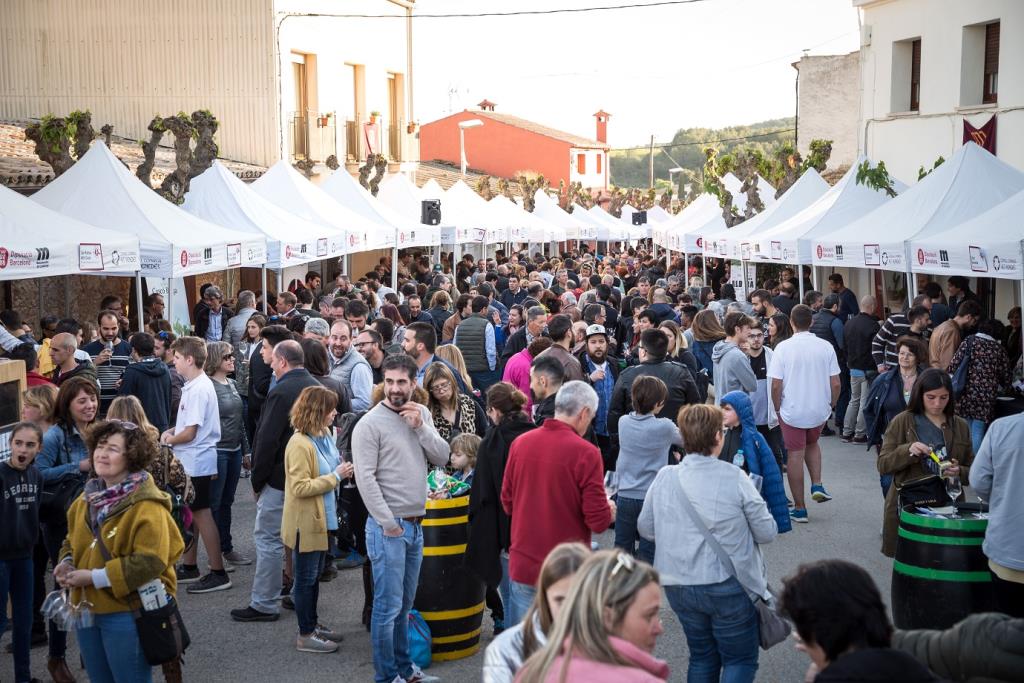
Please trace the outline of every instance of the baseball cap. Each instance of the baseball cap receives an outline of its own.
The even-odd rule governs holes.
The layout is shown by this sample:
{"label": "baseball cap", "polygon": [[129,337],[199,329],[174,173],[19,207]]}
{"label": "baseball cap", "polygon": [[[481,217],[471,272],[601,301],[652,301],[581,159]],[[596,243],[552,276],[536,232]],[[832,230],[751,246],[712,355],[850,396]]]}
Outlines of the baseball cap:
{"label": "baseball cap", "polygon": [[589,338],[591,336],[599,334],[603,335],[607,337],[608,335],[605,327],[601,325],[597,324],[592,324],[587,327],[585,334],[585,338]]}

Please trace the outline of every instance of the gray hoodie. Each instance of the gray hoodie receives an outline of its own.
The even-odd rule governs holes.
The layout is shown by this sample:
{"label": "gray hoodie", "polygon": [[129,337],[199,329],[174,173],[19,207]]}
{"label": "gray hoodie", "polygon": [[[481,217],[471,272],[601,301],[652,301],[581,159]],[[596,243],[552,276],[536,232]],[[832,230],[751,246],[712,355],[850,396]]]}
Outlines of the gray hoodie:
{"label": "gray hoodie", "polygon": [[1021,494],[1024,484],[1024,461],[1021,444],[1024,444],[1024,415],[1015,415],[995,420],[990,426],[981,446],[970,467],[970,484],[976,494],[989,503],[989,520],[983,547],[984,554],[993,562],[1003,567],[1018,571],[1024,571],[1024,537],[1020,532],[1020,524],[1024,517],[1024,498]]}
{"label": "gray hoodie", "polygon": [[715,395],[719,399],[731,391],[741,391],[751,394],[757,390],[757,381],[746,354],[735,344],[726,340],[722,340],[715,345],[712,354]]}

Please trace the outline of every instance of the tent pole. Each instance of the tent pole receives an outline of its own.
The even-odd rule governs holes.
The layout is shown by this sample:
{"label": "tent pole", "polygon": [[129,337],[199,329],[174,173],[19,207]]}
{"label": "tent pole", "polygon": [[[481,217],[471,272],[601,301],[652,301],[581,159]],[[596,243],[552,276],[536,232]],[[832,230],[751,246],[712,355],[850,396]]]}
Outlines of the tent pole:
{"label": "tent pole", "polygon": [[[818,268],[813,265],[811,266],[812,272],[812,285],[815,291],[820,291],[818,284]],[[802,272],[801,275],[802,278]]]}
{"label": "tent pole", "polygon": [[707,279],[707,262],[706,258],[703,253],[703,249],[702,248],[700,258],[701,258],[703,278],[703,282],[702,286],[709,286]]}
{"label": "tent pole", "polygon": [[799,299],[798,303],[803,303],[805,293],[804,288],[804,280],[802,276],[802,266],[798,255],[796,266],[797,277],[798,281],[799,293]]}
{"label": "tent pole", "polygon": [[142,283],[140,271],[136,271],[135,274],[136,298],[137,302],[137,318],[140,332],[145,330],[144,317],[144,308],[142,298]]}
{"label": "tent pole", "polygon": [[265,317],[267,313],[268,302],[267,279],[267,270],[265,262],[261,267],[262,297],[263,301],[262,310]]}
{"label": "tent pole", "polygon": [[398,289],[398,283],[397,264],[399,259],[397,243],[392,250],[391,286],[396,292]]}

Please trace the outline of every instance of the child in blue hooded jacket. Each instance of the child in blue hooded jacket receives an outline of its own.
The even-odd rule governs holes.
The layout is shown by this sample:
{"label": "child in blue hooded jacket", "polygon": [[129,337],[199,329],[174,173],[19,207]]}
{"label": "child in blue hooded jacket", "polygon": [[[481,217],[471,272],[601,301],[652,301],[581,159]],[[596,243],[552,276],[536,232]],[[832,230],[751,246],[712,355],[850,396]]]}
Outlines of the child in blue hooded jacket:
{"label": "child in blue hooded jacket", "polygon": [[748,395],[741,391],[733,391],[718,399],[724,414],[724,425],[727,429],[719,459],[733,463],[748,473],[762,477],[761,494],[777,524],[779,533],[790,531],[792,527],[785,490],[781,473],[773,453],[763,435],[757,430],[752,404]]}

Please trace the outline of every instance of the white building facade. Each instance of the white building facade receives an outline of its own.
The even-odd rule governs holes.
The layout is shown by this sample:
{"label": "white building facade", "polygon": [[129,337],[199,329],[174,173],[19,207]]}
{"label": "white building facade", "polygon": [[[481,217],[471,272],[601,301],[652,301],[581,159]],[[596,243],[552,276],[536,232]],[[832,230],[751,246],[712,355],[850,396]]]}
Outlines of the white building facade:
{"label": "white building facade", "polygon": [[570,183],[580,182],[584,188],[607,188],[609,175],[608,164],[608,156],[606,151],[602,149],[593,149],[572,147],[570,151]]}
{"label": "white building facade", "polygon": [[930,169],[938,157],[949,158],[963,142],[965,120],[978,129],[995,117],[996,156],[1017,168],[1024,168],[1024,3],[1014,0],[852,0],[859,10],[861,27],[860,72],[860,117],[858,149],[870,158],[884,161],[891,174],[908,184],[916,181],[921,166]]}
{"label": "white building facade", "polygon": [[797,147],[805,159],[809,154],[811,141],[817,139],[832,140],[832,149],[827,168],[834,169],[847,168],[854,163],[858,155],[857,134],[859,122],[859,54],[855,52],[844,55],[805,56],[792,65],[798,72],[798,116]]}

